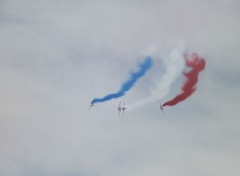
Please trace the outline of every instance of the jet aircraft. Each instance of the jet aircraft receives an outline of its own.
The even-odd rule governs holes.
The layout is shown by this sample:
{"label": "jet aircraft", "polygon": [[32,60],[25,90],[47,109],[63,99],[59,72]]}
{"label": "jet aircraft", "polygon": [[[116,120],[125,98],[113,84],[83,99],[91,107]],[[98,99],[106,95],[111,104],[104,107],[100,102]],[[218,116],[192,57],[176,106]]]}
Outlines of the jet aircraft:
{"label": "jet aircraft", "polygon": [[122,109],[121,106],[121,102],[119,102],[119,106],[118,109],[119,117]]}
{"label": "jet aircraft", "polygon": [[88,110],[92,108],[94,105],[94,103],[91,103],[89,109]]}
{"label": "jet aircraft", "polygon": [[125,107],[125,100],[124,102],[124,106],[122,108],[122,115],[124,115],[124,111],[128,108]]}
{"label": "jet aircraft", "polygon": [[163,113],[165,112],[162,110],[164,110],[163,106],[159,100],[160,105],[160,109],[162,112]]}

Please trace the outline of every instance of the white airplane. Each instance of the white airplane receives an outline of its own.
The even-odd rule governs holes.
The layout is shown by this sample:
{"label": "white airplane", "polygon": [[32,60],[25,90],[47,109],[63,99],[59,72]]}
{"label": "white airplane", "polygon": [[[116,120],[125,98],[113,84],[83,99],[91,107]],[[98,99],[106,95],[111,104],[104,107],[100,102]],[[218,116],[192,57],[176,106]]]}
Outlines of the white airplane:
{"label": "white airplane", "polygon": [[163,106],[159,100],[160,105],[160,109],[162,112],[163,113],[165,112],[162,110],[164,110]]}
{"label": "white airplane", "polygon": [[121,102],[119,102],[119,106],[118,109],[119,117],[122,109],[121,106]]}
{"label": "white airplane", "polygon": [[124,115],[124,111],[128,108],[125,107],[125,100],[124,103],[124,107],[122,107],[122,111],[123,111],[122,115]]}

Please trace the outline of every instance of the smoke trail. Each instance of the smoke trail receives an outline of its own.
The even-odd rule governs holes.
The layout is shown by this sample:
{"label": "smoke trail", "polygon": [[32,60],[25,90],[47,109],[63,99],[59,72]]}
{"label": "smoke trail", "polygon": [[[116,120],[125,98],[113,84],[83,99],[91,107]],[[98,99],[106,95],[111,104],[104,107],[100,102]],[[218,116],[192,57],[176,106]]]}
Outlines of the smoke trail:
{"label": "smoke trail", "polygon": [[123,83],[119,91],[115,93],[109,94],[102,98],[96,98],[92,100],[91,104],[97,103],[99,102],[103,102],[116,98],[126,95],[124,94],[131,89],[134,86],[138,79],[139,79],[143,76],[144,76],[147,71],[150,70],[153,64],[153,62],[151,58],[149,57],[147,57],[144,61],[143,63],[139,64],[139,70],[136,72],[131,73],[129,80]]}
{"label": "smoke trail", "polygon": [[190,60],[186,54],[185,56],[185,64],[186,66],[191,68],[192,69],[188,72],[185,72],[183,73],[186,78],[187,79],[182,88],[182,93],[181,93],[171,100],[164,103],[163,106],[171,106],[175,105],[180,102],[183,101],[189,97],[195,92],[196,88],[196,84],[198,80],[198,73],[205,69],[205,64],[206,64],[204,59],[199,57],[200,56],[196,53],[193,53]]}
{"label": "smoke trail", "polygon": [[158,75],[159,78],[155,80],[154,79],[155,84],[154,88],[150,89],[150,96],[135,103],[129,106],[128,110],[133,110],[133,109],[141,107],[147,104],[160,99],[164,97],[169,93],[170,87],[175,80],[180,76],[182,72],[184,67],[183,48],[185,46],[180,46],[180,47],[173,50],[171,52],[169,56],[163,60],[165,62],[166,72],[161,76],[162,75]]}

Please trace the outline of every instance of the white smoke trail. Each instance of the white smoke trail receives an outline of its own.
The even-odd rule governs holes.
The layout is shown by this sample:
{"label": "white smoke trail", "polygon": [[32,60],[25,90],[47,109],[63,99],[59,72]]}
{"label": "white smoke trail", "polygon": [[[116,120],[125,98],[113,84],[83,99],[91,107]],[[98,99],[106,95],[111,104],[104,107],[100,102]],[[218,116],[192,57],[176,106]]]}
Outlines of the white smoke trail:
{"label": "white smoke trail", "polygon": [[151,102],[161,99],[167,95],[169,93],[170,87],[175,80],[181,75],[184,68],[183,46],[182,48],[173,49],[168,57],[163,60],[164,63],[166,68],[166,72],[161,76],[162,75],[158,75],[158,79],[156,79],[156,85],[155,87],[150,89],[150,96],[135,103],[131,105],[130,105],[128,109],[131,110],[142,107],[143,106]]}

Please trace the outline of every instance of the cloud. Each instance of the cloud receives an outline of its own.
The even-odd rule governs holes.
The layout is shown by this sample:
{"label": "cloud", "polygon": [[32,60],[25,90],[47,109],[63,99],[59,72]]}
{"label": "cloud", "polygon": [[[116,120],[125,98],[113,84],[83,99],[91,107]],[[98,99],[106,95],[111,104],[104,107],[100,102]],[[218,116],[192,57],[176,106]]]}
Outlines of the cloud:
{"label": "cloud", "polygon": [[[239,82],[237,78],[239,71],[239,60],[240,52],[238,48],[240,44],[239,31],[239,9],[240,5],[238,0],[222,1],[181,1],[176,0],[168,1],[121,1],[117,2],[101,1],[33,1],[27,0],[21,1],[9,0],[0,2],[0,98],[0,140],[1,144],[0,175],[17,175],[21,176],[32,175],[117,175],[185,175],[237,175],[239,171],[238,163],[240,151],[239,130],[239,99]],[[207,60],[208,65],[205,71],[199,77],[198,91],[187,101],[172,108],[168,108],[166,114],[162,115],[158,108],[150,104],[131,111],[127,110],[124,118],[118,118],[117,107],[119,102],[113,101],[94,107],[93,111],[88,111],[89,102],[92,97],[117,89],[116,85],[127,77],[128,69],[134,67],[137,60],[143,59],[149,52],[156,61],[168,55],[178,44],[179,38],[184,40],[185,48],[191,52],[196,51]],[[159,68],[154,67],[152,72],[129,94],[123,98],[128,102],[135,103],[141,97],[147,96],[150,91],[147,87],[153,86],[152,76],[157,73]],[[168,67],[159,67],[167,72]],[[178,88],[173,85],[172,91]],[[171,60],[163,59],[163,63]],[[164,79],[164,74],[159,76]]]}

